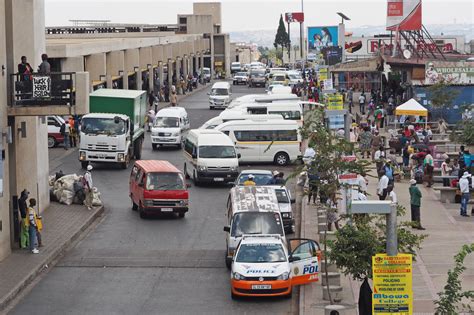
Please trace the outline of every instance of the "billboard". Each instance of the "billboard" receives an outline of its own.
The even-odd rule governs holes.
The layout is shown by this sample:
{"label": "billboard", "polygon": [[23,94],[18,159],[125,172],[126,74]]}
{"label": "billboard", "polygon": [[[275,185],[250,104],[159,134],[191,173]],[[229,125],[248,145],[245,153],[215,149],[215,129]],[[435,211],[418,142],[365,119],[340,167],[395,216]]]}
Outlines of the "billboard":
{"label": "billboard", "polygon": [[387,21],[386,30],[397,31],[421,30],[422,24],[422,9],[421,0],[387,0]]}
{"label": "billboard", "polygon": [[332,46],[328,47],[322,47],[321,52],[325,61],[326,61],[326,65],[334,65],[338,63],[342,62],[342,56],[343,54],[342,47],[335,46]]}
{"label": "billboard", "polygon": [[289,13],[285,13],[285,22],[289,23],[296,22],[303,23],[304,21],[304,13],[302,12],[291,12]]}
{"label": "billboard", "polygon": [[320,26],[316,27],[307,27],[308,49],[308,54],[314,54],[318,57],[321,52],[322,48],[327,47],[338,46],[338,26]]}
{"label": "billboard", "polygon": [[458,62],[432,61],[428,61],[425,66],[425,84],[429,85],[444,81],[449,84],[461,85],[466,84],[474,84],[474,67],[468,61],[467,63],[462,61]]}

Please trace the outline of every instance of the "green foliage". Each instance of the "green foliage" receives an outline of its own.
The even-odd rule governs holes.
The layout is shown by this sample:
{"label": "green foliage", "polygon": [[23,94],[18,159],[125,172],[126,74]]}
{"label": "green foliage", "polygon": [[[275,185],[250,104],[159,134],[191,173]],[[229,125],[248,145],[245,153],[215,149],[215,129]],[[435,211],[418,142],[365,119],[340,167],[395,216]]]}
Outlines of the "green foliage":
{"label": "green foliage", "polygon": [[457,126],[456,130],[460,130],[460,134],[454,134],[454,140],[460,143],[468,145],[474,145],[474,121],[470,120],[466,120],[461,122],[460,122]]}
{"label": "green foliage", "polygon": [[[345,275],[350,275],[353,279],[362,280],[367,277],[372,279],[372,258],[376,253],[386,253],[386,225],[385,216],[377,215],[352,215],[354,225],[346,225],[336,232],[336,241],[328,242],[330,248],[329,257]],[[401,253],[408,253],[413,255],[414,260],[416,260],[416,250],[420,248],[422,242],[427,235],[418,235],[411,232],[411,222],[399,222],[397,226],[398,250]],[[405,212],[405,208],[399,205],[397,209],[397,217],[403,216]]]}
{"label": "green foliage", "polygon": [[466,269],[464,265],[464,261],[467,255],[474,252],[474,242],[468,245],[464,245],[459,253],[455,255],[454,259],[455,261],[455,265],[454,269],[448,271],[448,279],[443,292],[438,292],[439,300],[435,300],[436,308],[436,314],[456,314],[460,313],[459,307],[460,303],[465,310],[472,312],[471,305],[462,303],[464,298],[474,302],[474,291],[472,290],[462,292],[462,285],[460,277],[461,275]]}
{"label": "green foliage", "polygon": [[282,49],[281,54],[283,54],[283,48],[288,46],[290,42],[289,40],[289,36],[286,30],[284,22],[283,17],[284,16],[280,15],[279,25],[275,37],[274,43],[274,47],[278,50],[279,45]]}
{"label": "green foliage", "polygon": [[[428,88],[431,104],[434,108],[439,109],[444,109],[452,105],[452,103],[457,96],[459,92],[454,90],[448,90],[449,83],[444,80],[440,80],[440,81],[434,84]],[[444,110],[443,115],[444,117]]]}

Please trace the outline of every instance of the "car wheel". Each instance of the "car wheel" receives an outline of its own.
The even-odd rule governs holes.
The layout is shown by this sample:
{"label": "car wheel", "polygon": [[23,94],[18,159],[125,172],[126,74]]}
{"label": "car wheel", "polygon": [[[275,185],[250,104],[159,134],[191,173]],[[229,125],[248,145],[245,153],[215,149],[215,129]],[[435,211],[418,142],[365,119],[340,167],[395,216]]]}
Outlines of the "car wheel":
{"label": "car wheel", "polygon": [[225,261],[227,269],[230,270],[232,265],[232,259],[228,258],[227,255],[227,250],[226,253]]}
{"label": "car wheel", "polygon": [[51,136],[49,136],[48,139],[48,148],[54,148],[57,144],[55,138]]}
{"label": "car wheel", "polygon": [[157,148],[157,144],[152,144],[152,150],[156,150]]}
{"label": "car wheel", "polygon": [[125,162],[121,163],[120,164],[122,169],[128,169],[130,162],[130,155],[127,155],[125,158]]}
{"label": "car wheel", "polygon": [[139,215],[141,219],[145,219],[146,217],[145,211],[144,210],[141,204],[138,208]]}
{"label": "car wheel", "polygon": [[179,213],[178,216],[180,218],[184,218],[185,217],[185,213],[183,212],[184,213]]}
{"label": "car wheel", "polygon": [[191,178],[190,177],[187,171],[187,166],[185,162],[184,167],[184,172],[183,170],[185,178],[187,179]]}
{"label": "car wheel", "polygon": [[283,152],[279,152],[275,155],[274,162],[274,163],[280,166],[284,166],[288,164],[289,162],[289,157],[287,153]]}
{"label": "car wheel", "polygon": [[138,206],[133,200],[132,198],[132,209],[133,211],[137,211],[138,210]]}

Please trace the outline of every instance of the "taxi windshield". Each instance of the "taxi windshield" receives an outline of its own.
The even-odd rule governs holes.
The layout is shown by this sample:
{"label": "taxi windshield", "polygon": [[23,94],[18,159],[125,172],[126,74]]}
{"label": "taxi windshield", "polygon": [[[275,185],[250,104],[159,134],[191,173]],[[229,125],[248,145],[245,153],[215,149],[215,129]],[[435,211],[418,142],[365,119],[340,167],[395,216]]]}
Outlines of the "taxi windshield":
{"label": "taxi windshield", "polygon": [[286,256],[281,244],[243,244],[240,248],[236,257],[236,262],[243,263],[267,263],[282,262],[286,262]]}
{"label": "taxi windshield", "polygon": [[146,178],[146,190],[185,190],[184,180],[182,175],[179,173],[172,173],[160,172],[158,173],[149,173]]}
{"label": "taxi windshield", "polygon": [[175,128],[179,127],[179,118],[173,117],[156,117],[155,124],[154,122],[154,127],[171,128]]}
{"label": "taxi windshield", "polygon": [[221,96],[225,95],[229,95],[229,90],[224,88],[213,88],[211,91],[211,95],[223,95]]}
{"label": "taxi windshield", "polygon": [[278,214],[279,213],[267,212],[242,212],[234,215],[232,223],[231,232],[231,236],[236,237],[240,237],[245,234],[279,234],[285,236],[282,227],[282,223]]}

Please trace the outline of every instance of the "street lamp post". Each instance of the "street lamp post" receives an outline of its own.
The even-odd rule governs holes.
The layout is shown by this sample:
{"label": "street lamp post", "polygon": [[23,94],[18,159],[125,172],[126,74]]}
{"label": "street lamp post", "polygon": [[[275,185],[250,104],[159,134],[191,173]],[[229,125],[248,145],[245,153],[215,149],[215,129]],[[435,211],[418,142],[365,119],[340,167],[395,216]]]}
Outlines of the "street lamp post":
{"label": "street lamp post", "polygon": [[[300,59],[303,60],[303,43],[304,39],[303,28],[304,28],[303,26],[304,22],[300,22]],[[301,0],[301,11],[304,15],[304,0]]]}

